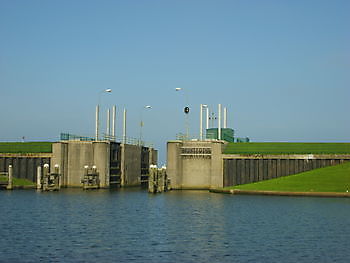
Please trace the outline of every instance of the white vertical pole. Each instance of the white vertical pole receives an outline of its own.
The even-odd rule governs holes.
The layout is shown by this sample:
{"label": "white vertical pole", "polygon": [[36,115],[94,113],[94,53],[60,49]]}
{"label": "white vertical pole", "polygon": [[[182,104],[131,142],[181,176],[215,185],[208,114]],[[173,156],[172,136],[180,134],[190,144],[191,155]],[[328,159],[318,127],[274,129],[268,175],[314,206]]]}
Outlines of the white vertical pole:
{"label": "white vertical pole", "polygon": [[41,188],[41,174],[42,168],[43,167],[39,166],[37,168],[37,189],[40,190]]}
{"label": "white vertical pole", "polygon": [[124,107],[123,116],[123,143],[126,144],[126,116],[127,112],[125,108]]}
{"label": "white vertical pole", "polygon": [[206,129],[209,129],[209,107],[207,107],[206,110]]}
{"label": "white vertical pole", "polygon": [[99,105],[96,106],[95,119],[95,140],[97,141],[99,138]]}
{"label": "white vertical pole", "polygon": [[218,139],[221,140],[221,104],[218,104]]}
{"label": "white vertical pole", "polygon": [[107,109],[107,118],[106,133],[106,138],[109,139],[110,133],[110,109]]}
{"label": "white vertical pole", "polygon": [[116,136],[115,132],[116,128],[116,106],[114,105],[112,109],[112,140],[115,141],[115,136]]}
{"label": "white vertical pole", "polygon": [[203,124],[203,113],[202,115],[203,110],[203,106],[204,105],[200,104],[200,141],[204,140],[203,139],[203,126],[202,128]]}
{"label": "white vertical pole", "polygon": [[224,127],[222,128],[227,128],[227,109],[228,108],[224,107]]}
{"label": "white vertical pole", "polygon": [[7,188],[8,190],[12,190],[13,184],[13,169],[12,165],[9,165],[8,168],[8,184]]}

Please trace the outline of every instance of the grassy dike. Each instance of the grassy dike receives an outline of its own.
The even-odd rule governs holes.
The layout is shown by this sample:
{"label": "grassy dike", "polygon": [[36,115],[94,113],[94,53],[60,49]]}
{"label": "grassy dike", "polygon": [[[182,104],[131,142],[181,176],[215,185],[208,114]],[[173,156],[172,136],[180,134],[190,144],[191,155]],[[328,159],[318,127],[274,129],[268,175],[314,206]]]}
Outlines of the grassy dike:
{"label": "grassy dike", "polygon": [[[18,189],[27,188],[35,188],[35,183],[29,180],[20,178],[13,178],[13,188],[20,188]],[[0,176],[0,181],[6,181],[7,179],[7,177]]]}
{"label": "grassy dike", "polygon": [[265,142],[259,143],[229,143],[224,150],[224,154],[244,154],[248,155],[257,154],[313,154],[350,154],[350,143],[297,143],[271,142],[267,143]]}
{"label": "grassy dike", "polygon": [[259,182],[249,184],[232,186],[221,189],[216,189],[212,192],[220,192],[236,194],[256,194],[279,195],[294,195],[327,196],[335,196],[350,197],[350,162],[348,162],[340,165],[327,167],[297,174]]}
{"label": "grassy dike", "polygon": [[0,153],[51,153],[52,151],[52,142],[0,142]]}

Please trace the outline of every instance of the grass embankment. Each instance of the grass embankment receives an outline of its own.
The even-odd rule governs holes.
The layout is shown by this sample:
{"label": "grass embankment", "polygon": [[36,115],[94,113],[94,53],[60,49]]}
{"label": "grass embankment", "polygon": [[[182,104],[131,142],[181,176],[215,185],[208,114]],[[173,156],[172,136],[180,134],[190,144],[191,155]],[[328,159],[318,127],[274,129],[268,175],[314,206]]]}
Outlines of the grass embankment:
{"label": "grass embankment", "polygon": [[52,151],[52,142],[0,142],[0,153],[51,153]]}
{"label": "grass embankment", "polygon": [[226,189],[253,190],[251,191],[263,191],[308,192],[345,192],[350,189],[350,162],[348,162],[340,165],[327,167],[297,174],[264,181],[248,184],[229,187],[225,188]]}
{"label": "grass embankment", "polygon": [[13,185],[16,186],[35,186],[35,183],[29,180],[25,179],[18,178],[14,178],[13,181]]}
{"label": "grass embankment", "polygon": [[290,143],[274,142],[269,143],[229,143],[224,150],[224,154],[244,154],[248,155],[255,154],[350,154],[350,143]]}
{"label": "grass embankment", "polygon": [[[20,186],[18,187],[27,186],[35,186],[34,182],[31,181],[26,179],[18,178],[13,178],[13,186]],[[0,176],[0,182],[7,182],[7,176]]]}

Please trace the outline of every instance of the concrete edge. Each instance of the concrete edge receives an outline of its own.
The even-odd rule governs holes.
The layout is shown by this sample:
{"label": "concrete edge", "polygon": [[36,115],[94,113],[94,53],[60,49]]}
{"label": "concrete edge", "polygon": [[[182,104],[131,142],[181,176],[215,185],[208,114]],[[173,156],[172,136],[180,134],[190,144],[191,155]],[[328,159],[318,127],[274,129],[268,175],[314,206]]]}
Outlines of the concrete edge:
{"label": "concrete edge", "polygon": [[222,189],[218,188],[220,189],[210,189],[209,191],[213,193],[237,194],[240,195],[260,195],[281,196],[294,196],[315,197],[343,197],[348,198],[350,197],[350,193],[328,192],[297,192],[275,191],[256,191],[250,190],[228,189]]}
{"label": "concrete edge", "polygon": [[200,191],[205,190],[207,191],[211,188],[209,187],[171,187],[171,190],[180,190],[178,191],[185,190],[196,190]]}

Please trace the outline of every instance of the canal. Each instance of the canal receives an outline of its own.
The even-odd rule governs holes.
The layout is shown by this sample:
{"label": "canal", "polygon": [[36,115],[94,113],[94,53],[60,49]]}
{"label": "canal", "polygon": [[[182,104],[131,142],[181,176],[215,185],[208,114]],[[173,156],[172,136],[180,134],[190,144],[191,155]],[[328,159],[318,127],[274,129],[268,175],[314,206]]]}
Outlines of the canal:
{"label": "canal", "polygon": [[263,196],[238,196],[210,193],[206,191],[174,191],[164,194],[152,195],[138,189],[83,191],[79,189],[64,189],[59,192],[38,192],[31,190],[0,191],[0,262],[193,262],[348,262],[350,255],[350,199],[335,198],[275,197]]}

